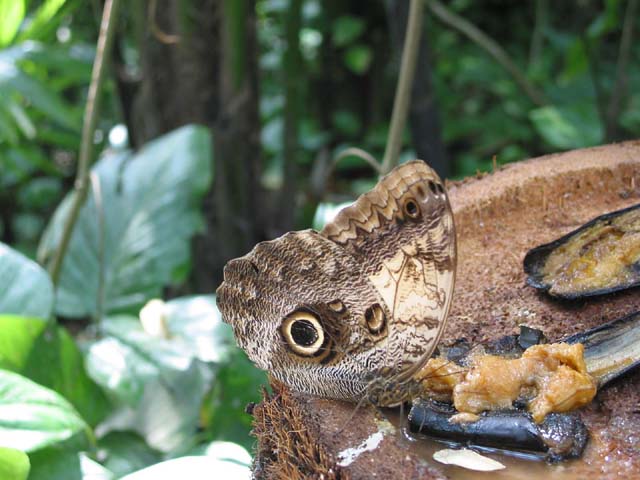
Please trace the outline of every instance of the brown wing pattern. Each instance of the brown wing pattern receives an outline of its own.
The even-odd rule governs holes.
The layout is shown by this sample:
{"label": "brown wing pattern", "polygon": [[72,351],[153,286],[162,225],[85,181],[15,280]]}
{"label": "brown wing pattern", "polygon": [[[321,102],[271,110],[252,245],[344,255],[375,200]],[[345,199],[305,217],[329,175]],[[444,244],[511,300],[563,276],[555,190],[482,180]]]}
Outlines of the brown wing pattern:
{"label": "brown wing pattern", "polygon": [[429,356],[436,345],[444,326],[453,292],[456,258],[455,232],[452,214],[446,193],[437,174],[422,161],[414,161],[398,167],[378,183],[374,189],[360,197],[354,204],[341,211],[334,220],[323,229],[321,234],[346,248],[357,260],[369,280],[384,301],[391,314],[387,352],[389,366],[394,370],[405,368]]}

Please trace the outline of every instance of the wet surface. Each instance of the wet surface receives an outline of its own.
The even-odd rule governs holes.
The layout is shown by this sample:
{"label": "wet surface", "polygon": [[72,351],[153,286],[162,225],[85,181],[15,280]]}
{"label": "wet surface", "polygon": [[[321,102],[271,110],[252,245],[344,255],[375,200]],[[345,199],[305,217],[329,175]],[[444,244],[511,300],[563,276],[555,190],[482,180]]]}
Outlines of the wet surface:
{"label": "wet surface", "polygon": [[[433,453],[446,448],[461,448],[460,444],[436,440],[417,434],[411,434],[403,433],[402,441],[408,453],[413,454],[442,471],[449,478],[453,480],[499,479],[528,480],[538,478],[552,480],[584,480],[584,472],[580,465],[580,461],[570,460],[555,464],[550,464],[545,461],[542,455],[538,456],[529,453],[501,452],[496,449],[469,447],[481,454],[499,462],[504,465],[506,469],[488,472],[473,471],[462,467],[442,464],[433,459]],[[388,410],[383,413],[397,429],[402,428],[404,432],[408,432],[406,419],[401,422],[399,412]],[[398,429],[396,435],[400,435]]]}

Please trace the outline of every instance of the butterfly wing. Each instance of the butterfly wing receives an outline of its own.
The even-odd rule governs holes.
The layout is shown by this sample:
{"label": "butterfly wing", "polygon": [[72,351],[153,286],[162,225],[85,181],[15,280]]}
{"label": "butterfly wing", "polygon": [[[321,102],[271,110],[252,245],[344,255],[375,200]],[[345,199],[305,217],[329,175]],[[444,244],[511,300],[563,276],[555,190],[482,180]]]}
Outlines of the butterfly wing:
{"label": "butterfly wing", "polygon": [[352,205],[341,211],[334,220],[323,229],[321,234],[346,249],[361,267],[364,275],[382,299],[391,316],[387,342],[384,346],[387,366],[396,372],[425,361],[435,348],[444,328],[454,289],[456,261],[456,246],[453,216],[446,192],[437,174],[423,161],[414,161],[399,166],[379,182],[374,189],[362,196]]}

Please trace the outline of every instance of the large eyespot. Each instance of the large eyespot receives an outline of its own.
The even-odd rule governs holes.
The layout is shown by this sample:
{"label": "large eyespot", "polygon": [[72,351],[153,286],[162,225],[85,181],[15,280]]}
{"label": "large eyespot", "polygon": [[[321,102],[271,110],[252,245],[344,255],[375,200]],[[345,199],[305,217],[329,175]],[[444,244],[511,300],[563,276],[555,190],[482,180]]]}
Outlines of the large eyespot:
{"label": "large eyespot", "polygon": [[372,334],[378,334],[383,331],[386,325],[386,316],[381,306],[377,302],[366,309],[364,316],[367,327]]}
{"label": "large eyespot", "polygon": [[285,318],[281,327],[282,334],[288,345],[294,353],[303,356],[314,356],[318,354],[325,341],[325,336],[323,328],[316,316],[309,312],[305,311],[296,311]]}
{"label": "large eyespot", "polygon": [[408,217],[412,219],[418,219],[420,216],[420,208],[417,202],[413,198],[409,198],[405,200],[403,207],[404,214]]}

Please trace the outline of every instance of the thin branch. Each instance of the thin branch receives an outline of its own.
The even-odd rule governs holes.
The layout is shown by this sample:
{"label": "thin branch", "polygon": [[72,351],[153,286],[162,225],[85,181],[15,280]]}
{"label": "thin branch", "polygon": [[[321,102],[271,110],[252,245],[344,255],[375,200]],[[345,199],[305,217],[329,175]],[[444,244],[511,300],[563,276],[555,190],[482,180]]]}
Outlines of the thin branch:
{"label": "thin branch", "polygon": [[535,5],[535,13],[534,28],[532,33],[529,56],[529,68],[534,67],[539,61],[543,48],[544,34],[548,21],[548,0],[536,0]]}
{"label": "thin branch", "polygon": [[606,92],[600,80],[598,60],[597,55],[593,52],[592,43],[585,33],[581,33],[581,40],[585,50],[590,78],[594,89],[596,106],[600,123],[600,124],[604,130],[607,122],[606,117],[607,116],[606,109]]}
{"label": "thin branch", "polygon": [[302,22],[302,0],[292,0],[289,4],[285,18],[286,49],[284,55],[285,76],[284,81],[284,94],[285,98],[284,109],[283,144],[283,185],[280,193],[278,217],[280,221],[279,227],[283,230],[290,230],[295,223],[296,190],[298,166],[298,160],[300,156],[299,131],[301,105],[301,89],[304,83],[301,77],[304,68],[299,39]]}
{"label": "thin branch", "polygon": [[377,174],[382,175],[383,173],[382,167],[378,161],[371,154],[364,150],[356,147],[350,147],[343,150],[337,155],[332,164],[328,173],[329,176],[331,173],[339,163],[341,160],[350,156],[354,156],[363,159]]}
{"label": "thin branch", "polygon": [[400,73],[396,90],[390,128],[382,164],[382,174],[388,173],[399,161],[399,155],[402,144],[402,138],[407,118],[411,93],[419,47],[420,37],[422,30],[424,0],[411,0],[401,62]]}
{"label": "thin branch", "polygon": [[168,34],[161,29],[158,24],[156,20],[157,0],[150,0],[149,4],[148,15],[148,20],[150,27],[151,31],[157,40],[164,44],[170,45],[171,44],[175,44],[180,42],[180,35]]}
{"label": "thin branch", "polygon": [[462,33],[488,52],[494,59],[508,71],[515,81],[523,90],[533,103],[539,106],[544,106],[550,103],[541,91],[540,91],[528,80],[526,76],[500,45],[475,26],[463,18],[446,8],[443,4],[436,0],[426,0],[430,9],[441,21]]}
{"label": "thin branch", "polygon": [[53,283],[57,286],[64,257],[81,208],[86,198],[89,185],[89,168],[92,156],[94,134],[98,117],[99,103],[99,97],[104,79],[106,59],[110,58],[110,49],[113,43],[117,12],[120,0],[105,0],[100,31],[85,111],[77,172],[74,187],[74,195],[68,215],[64,225],[59,245],[49,270]]}
{"label": "thin branch", "polygon": [[636,14],[638,0],[629,0],[625,14],[617,64],[615,84],[606,113],[606,137],[607,141],[611,141],[615,140],[618,117],[620,113],[622,100],[626,95],[628,83],[627,70],[631,52],[631,47],[633,43],[633,32],[635,23],[637,19]]}

